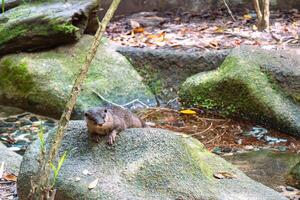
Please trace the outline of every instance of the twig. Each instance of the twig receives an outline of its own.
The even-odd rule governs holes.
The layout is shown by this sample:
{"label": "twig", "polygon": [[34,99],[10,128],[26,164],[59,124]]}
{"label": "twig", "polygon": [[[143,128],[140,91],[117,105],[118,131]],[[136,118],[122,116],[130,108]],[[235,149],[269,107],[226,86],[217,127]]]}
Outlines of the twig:
{"label": "twig", "polygon": [[204,143],[207,144],[208,144],[221,137],[226,133],[226,130],[223,130],[225,131],[221,134],[206,142]]}
{"label": "twig", "polygon": [[131,101],[122,105],[123,106],[125,107],[131,104],[135,104],[133,103],[137,102],[141,104],[147,108],[149,108],[149,106],[143,102],[138,99],[135,99]]}
{"label": "twig", "polygon": [[126,106],[133,104],[136,102],[140,103],[141,104],[147,108],[149,108],[149,106],[143,102],[138,99],[135,99],[129,102],[122,105],[120,105],[109,100],[105,98],[100,94],[94,90],[91,91],[96,94],[99,98],[107,103],[115,106],[120,107],[124,109],[126,109]]}
{"label": "twig", "polygon": [[124,109],[126,108],[121,105],[115,103],[105,98],[100,94],[94,90],[91,91],[94,93],[101,99],[107,103],[108,103],[115,106],[120,107]]}
{"label": "twig", "polygon": [[2,162],[0,168],[0,180],[2,178],[4,171],[4,166],[5,162]]}
{"label": "twig", "polygon": [[213,124],[212,122],[209,127],[206,129],[200,132],[194,133],[195,134],[190,134],[190,136],[193,136],[202,134],[206,132],[211,129],[211,128]]}
{"label": "twig", "polygon": [[233,20],[234,21],[236,21],[235,17],[233,15],[231,10],[226,2],[226,0],[223,0],[224,3],[227,9]]}

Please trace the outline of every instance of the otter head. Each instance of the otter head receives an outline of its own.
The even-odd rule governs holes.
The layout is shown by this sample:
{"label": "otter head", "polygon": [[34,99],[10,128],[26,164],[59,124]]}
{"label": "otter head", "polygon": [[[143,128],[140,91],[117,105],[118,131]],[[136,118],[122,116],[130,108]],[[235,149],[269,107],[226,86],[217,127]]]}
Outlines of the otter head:
{"label": "otter head", "polygon": [[107,116],[107,112],[108,112],[106,108],[92,108],[88,110],[84,113],[86,119],[92,121],[95,125],[102,126],[106,122],[108,117]]}

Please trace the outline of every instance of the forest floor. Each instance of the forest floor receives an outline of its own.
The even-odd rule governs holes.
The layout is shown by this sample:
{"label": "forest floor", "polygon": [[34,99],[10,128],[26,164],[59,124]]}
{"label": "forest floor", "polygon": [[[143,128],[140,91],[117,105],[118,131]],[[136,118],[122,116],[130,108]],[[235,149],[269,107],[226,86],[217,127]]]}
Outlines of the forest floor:
{"label": "forest floor", "polygon": [[271,11],[270,21],[271,23],[270,31],[258,32],[255,24],[256,16],[254,12],[247,9],[234,12],[235,22],[228,14],[227,10],[219,10],[211,12],[205,11],[198,13],[183,12],[179,9],[174,12],[166,12],[162,13],[154,12],[145,12],[139,13],[126,17],[120,17],[115,21],[109,25],[105,35],[118,44],[126,46],[139,47],[141,48],[146,47],[157,49],[168,49],[192,51],[204,51],[224,49],[228,49],[242,45],[251,45],[263,47],[267,49],[285,49],[287,46],[292,47],[300,47],[300,13],[296,8],[288,11]]}

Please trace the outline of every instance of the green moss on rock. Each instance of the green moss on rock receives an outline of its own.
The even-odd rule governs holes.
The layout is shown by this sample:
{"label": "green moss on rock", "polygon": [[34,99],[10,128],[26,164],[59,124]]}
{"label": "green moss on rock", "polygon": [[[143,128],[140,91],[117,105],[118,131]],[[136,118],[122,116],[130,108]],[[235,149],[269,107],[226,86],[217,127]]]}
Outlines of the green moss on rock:
{"label": "green moss on rock", "polygon": [[297,188],[300,189],[300,162],[295,166],[293,168],[288,175],[287,180],[288,184]]}
{"label": "green moss on rock", "polygon": [[267,69],[262,67],[264,62],[260,64],[257,56],[253,62],[251,56],[247,57],[245,52],[251,53],[250,49],[235,49],[225,60],[218,70],[201,73],[191,77],[183,84],[180,92],[180,96],[183,102],[187,105],[194,105],[213,110],[218,110],[221,114],[233,117],[240,117],[253,120],[259,123],[262,123],[299,136],[300,132],[300,107],[293,100],[291,96],[279,85],[271,72],[267,73]]}
{"label": "green moss on rock", "polygon": [[9,58],[5,58],[7,59],[2,59],[0,63],[0,78],[1,82],[0,87],[3,90],[10,90],[13,92],[18,91],[19,93],[20,94],[25,95],[31,90],[35,88],[35,84],[32,76],[28,70],[28,66],[26,62],[27,61],[22,60],[19,62],[15,62],[11,59]]}

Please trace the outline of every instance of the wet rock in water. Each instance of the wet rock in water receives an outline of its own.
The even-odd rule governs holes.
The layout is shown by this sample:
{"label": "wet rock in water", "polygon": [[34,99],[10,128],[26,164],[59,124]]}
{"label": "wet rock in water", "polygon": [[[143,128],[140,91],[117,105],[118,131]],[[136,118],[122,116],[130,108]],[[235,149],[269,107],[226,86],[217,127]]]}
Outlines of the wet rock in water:
{"label": "wet rock in water", "polygon": [[5,171],[11,173],[18,175],[19,169],[21,163],[22,157],[18,154],[8,149],[5,145],[0,142],[0,166],[4,161]]}
{"label": "wet rock in water", "polygon": [[287,177],[287,182],[288,184],[297,188],[300,189],[300,162],[295,166],[294,166],[290,172]]}
{"label": "wet rock in water", "polygon": [[[77,60],[84,60],[93,38],[94,37],[86,35],[81,38],[79,42],[74,44],[57,48],[52,50],[35,53],[21,53],[2,57],[0,61],[0,103],[8,105],[9,103],[33,112],[53,117],[59,118],[64,109],[67,100],[72,87],[73,82],[82,63]],[[156,101],[148,86],[142,83],[142,79],[125,57],[115,51],[112,43],[104,39],[92,63],[86,80],[76,104],[73,115],[74,118],[83,118],[83,111],[91,107],[107,104],[94,93],[99,93],[107,99],[121,105],[137,99],[149,105],[155,105]]]}
{"label": "wet rock in water", "polygon": [[1,15],[2,21],[0,19],[0,55],[21,51],[31,51],[39,49],[49,48],[63,44],[74,42],[78,40],[85,29],[87,25],[90,13],[97,8],[97,1],[95,0],[87,1],[89,0],[68,0],[68,2],[63,2],[56,0],[49,2],[40,1],[30,2],[22,2],[20,5],[5,12]]}
{"label": "wet rock in water", "polygon": [[30,117],[30,121],[32,122],[36,122],[40,120],[35,116],[31,116],[33,117]]}
{"label": "wet rock in water", "polygon": [[[233,166],[221,158],[208,152],[199,141],[190,137],[184,137],[180,134],[165,130],[148,128],[140,129],[128,129],[119,135],[116,143],[112,146],[107,145],[105,138],[98,143],[93,143],[88,136],[85,121],[71,121],[63,140],[59,155],[69,148],[73,150],[63,164],[57,180],[57,191],[56,198],[65,200],[74,199],[154,199],[175,199],[179,198],[186,199],[223,199],[248,200],[253,199],[268,200],[273,199],[280,200],[286,199],[275,191],[250,179]],[[38,164],[36,157],[39,153],[39,141],[35,141],[25,153],[18,178],[18,193],[20,200],[26,199],[30,188],[30,178],[38,171]],[[220,172],[228,172],[233,178],[216,179],[213,175]],[[97,184],[93,184],[93,190],[88,189],[97,179]],[[88,171],[93,175],[88,175]]]}
{"label": "wet rock in water", "polygon": [[19,122],[20,122],[20,126],[32,125],[32,120],[24,119],[20,119]]}
{"label": "wet rock in water", "polygon": [[269,51],[258,48],[250,47],[234,48],[226,58],[219,69],[213,71],[200,73],[189,78],[186,81],[182,86],[180,92],[180,97],[185,105],[202,107],[214,110],[219,110],[221,114],[228,116],[249,119],[260,124],[265,124],[271,127],[296,136],[300,136],[300,57],[280,51]]}
{"label": "wet rock in water", "polygon": [[14,122],[18,121],[18,118],[14,117],[11,117],[7,118],[3,121],[8,122]]}

